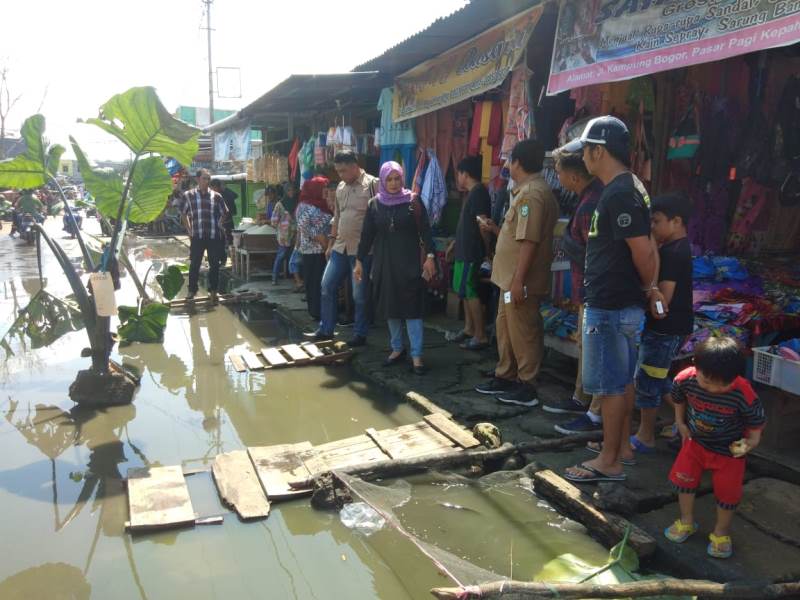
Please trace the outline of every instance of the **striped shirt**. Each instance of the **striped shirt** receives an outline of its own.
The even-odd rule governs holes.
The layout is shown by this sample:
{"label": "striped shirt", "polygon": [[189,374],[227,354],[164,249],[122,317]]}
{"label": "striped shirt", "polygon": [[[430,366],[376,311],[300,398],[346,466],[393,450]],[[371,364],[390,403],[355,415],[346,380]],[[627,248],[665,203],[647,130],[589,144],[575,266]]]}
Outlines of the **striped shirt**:
{"label": "striped shirt", "polygon": [[763,405],[748,381],[741,377],[737,377],[729,391],[718,394],[708,392],[701,387],[697,380],[695,367],[689,367],[678,374],[673,381],[672,396],[675,403],[680,404],[686,403],[686,421],[694,440],[710,451],[726,456],[732,456],[729,445],[745,437],[749,431],[762,428],[766,421]]}
{"label": "striped shirt", "polygon": [[223,197],[218,193],[209,189],[204,195],[196,188],[187,191],[183,195],[180,208],[182,213],[187,216],[191,227],[191,237],[202,239],[223,239],[224,232],[220,225],[221,218],[228,213]]}

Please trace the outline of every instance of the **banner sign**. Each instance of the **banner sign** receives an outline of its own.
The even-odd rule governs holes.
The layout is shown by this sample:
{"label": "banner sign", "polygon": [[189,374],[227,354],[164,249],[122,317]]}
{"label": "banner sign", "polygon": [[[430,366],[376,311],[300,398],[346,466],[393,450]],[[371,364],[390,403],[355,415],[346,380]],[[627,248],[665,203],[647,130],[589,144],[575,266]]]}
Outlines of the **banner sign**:
{"label": "banner sign", "polygon": [[500,85],[523,55],[530,36],[542,13],[542,5],[538,5],[489,29],[472,39],[442,54],[419,65],[396,78],[394,87],[393,118],[396,122],[423,115],[454,104]]}
{"label": "banner sign", "polygon": [[637,77],[661,71],[725,59],[734,56],[795,43],[800,40],[800,0],[562,0],[548,85],[550,95],[574,88]]}

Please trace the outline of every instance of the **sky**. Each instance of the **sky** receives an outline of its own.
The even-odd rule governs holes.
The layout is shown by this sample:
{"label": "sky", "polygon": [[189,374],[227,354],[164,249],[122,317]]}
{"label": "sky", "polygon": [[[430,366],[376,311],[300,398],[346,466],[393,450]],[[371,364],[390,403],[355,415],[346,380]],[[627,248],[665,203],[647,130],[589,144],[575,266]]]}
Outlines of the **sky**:
{"label": "sky", "polygon": [[[9,114],[6,129],[18,130],[25,118],[40,111],[47,118],[47,138],[68,147],[68,135],[73,135],[93,160],[128,158],[127,148],[94,126],[76,123],[78,119],[97,116],[99,106],[115,94],[140,85],[154,86],[166,108],[172,112],[180,105],[208,106],[208,75],[204,4],[199,0],[27,0],[7,4],[0,40],[0,66],[7,66],[11,97],[22,96]],[[410,0],[388,4],[367,0],[214,0],[211,6],[213,66],[240,68],[242,98],[215,98],[215,108],[240,109],[291,74],[346,72],[426,27],[437,18],[463,7],[467,0]]]}

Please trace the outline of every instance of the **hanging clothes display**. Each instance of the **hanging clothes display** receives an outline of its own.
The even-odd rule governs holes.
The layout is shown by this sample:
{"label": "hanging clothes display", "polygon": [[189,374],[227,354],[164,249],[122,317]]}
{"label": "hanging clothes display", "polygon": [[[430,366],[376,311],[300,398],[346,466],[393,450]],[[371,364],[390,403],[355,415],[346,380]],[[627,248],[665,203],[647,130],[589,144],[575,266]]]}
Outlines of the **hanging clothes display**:
{"label": "hanging clothes display", "polygon": [[508,107],[505,119],[504,134],[500,153],[500,157],[504,160],[508,159],[513,148],[516,143],[530,137],[531,129],[530,106],[528,96],[528,82],[533,72],[523,63],[512,72],[510,85]]}
{"label": "hanging clothes display", "polygon": [[470,155],[480,154],[482,158],[482,180],[485,184],[491,180],[492,165],[501,163],[499,157],[503,134],[503,125],[502,104],[498,101],[480,101],[475,103],[473,122],[469,143],[469,151]]}
{"label": "hanging clothes display", "polygon": [[232,133],[231,130],[224,130],[214,134],[214,154],[215,160],[220,161],[228,160],[230,153],[230,149],[232,137]]}
{"label": "hanging clothes display", "polygon": [[377,107],[381,114],[381,126],[376,132],[376,145],[380,146],[380,157],[381,163],[394,160],[401,163],[404,169],[406,187],[411,186],[416,164],[415,157],[417,145],[416,131],[416,124],[414,119],[410,119],[396,123],[393,120],[393,88],[387,87],[382,90],[378,102]]}
{"label": "hanging clothes display", "polygon": [[443,174],[437,159],[436,154],[431,150],[427,150],[427,155],[428,163],[424,178],[420,197],[427,210],[431,225],[436,225],[442,216],[442,212],[447,202],[447,189]]}
{"label": "hanging clothes display", "polygon": [[300,149],[300,141],[297,137],[295,138],[288,156],[288,160],[290,169],[291,178],[294,182],[297,178],[298,174],[298,157]]}

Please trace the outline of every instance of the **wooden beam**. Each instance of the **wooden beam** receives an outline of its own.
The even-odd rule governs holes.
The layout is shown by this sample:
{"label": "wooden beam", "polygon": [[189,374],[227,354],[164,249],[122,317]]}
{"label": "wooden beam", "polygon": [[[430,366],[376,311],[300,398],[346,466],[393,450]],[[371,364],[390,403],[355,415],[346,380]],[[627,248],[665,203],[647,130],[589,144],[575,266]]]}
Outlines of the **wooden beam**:
{"label": "wooden beam", "polygon": [[261,485],[247,451],[234,451],[229,453],[220,454],[216,456],[212,465],[212,473],[219,493],[223,501],[227,506],[231,506],[243,520],[247,520],[268,517],[270,510],[270,505]]}
{"label": "wooden beam", "polygon": [[467,449],[473,448],[481,445],[480,441],[475,438],[472,433],[462,427],[446,416],[441,413],[432,413],[423,417],[425,421],[442,434],[450,439],[462,448]]}
{"label": "wooden beam", "polygon": [[622,540],[628,525],[632,529],[627,543],[642,558],[654,553],[656,549],[656,541],[649,534],[620,516],[600,511],[588,501],[584,499],[580,490],[551,470],[545,470],[533,474],[535,492],[547,500],[563,513],[581,523],[596,537],[608,547],[612,547]]}
{"label": "wooden beam", "polygon": [[413,391],[409,391],[405,397],[408,402],[418,408],[425,414],[439,413],[443,414],[449,418],[451,418],[452,414],[437,405],[424,396]]}

